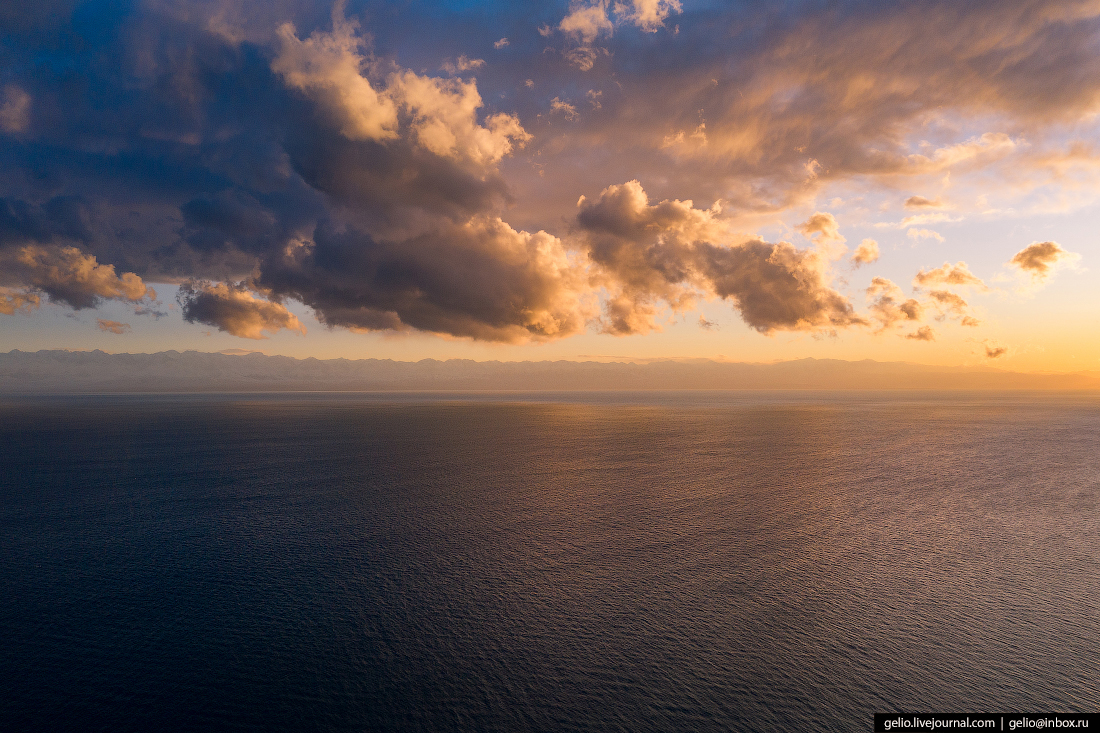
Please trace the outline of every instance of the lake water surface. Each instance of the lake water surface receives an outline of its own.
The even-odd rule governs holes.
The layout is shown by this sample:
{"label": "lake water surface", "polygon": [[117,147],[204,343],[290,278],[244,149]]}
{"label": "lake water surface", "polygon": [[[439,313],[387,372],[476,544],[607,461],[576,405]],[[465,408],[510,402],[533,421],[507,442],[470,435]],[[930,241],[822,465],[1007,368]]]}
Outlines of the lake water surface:
{"label": "lake water surface", "polygon": [[985,395],[962,393],[690,393],[585,394],[341,394],[0,398],[0,726],[7,730],[156,731],[185,730],[871,730],[871,713],[897,711],[1097,711],[1100,699],[1100,395]]}

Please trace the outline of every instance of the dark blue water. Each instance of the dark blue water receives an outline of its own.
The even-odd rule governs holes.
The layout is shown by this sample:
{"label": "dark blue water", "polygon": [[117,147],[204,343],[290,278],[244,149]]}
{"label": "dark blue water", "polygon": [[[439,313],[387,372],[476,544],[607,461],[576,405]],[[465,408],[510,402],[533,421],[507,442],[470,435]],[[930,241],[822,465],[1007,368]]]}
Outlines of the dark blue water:
{"label": "dark blue water", "polygon": [[873,711],[1044,710],[1096,711],[1100,705],[1100,398],[1093,396],[872,395],[694,393],[613,395],[314,395],[54,398],[0,401],[0,728],[7,730],[870,730]]}

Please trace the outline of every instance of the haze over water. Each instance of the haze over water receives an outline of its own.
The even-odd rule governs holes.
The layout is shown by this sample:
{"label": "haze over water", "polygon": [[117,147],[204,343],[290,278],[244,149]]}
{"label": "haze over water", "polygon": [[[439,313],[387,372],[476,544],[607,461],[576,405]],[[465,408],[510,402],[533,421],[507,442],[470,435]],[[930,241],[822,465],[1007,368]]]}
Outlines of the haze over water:
{"label": "haze over water", "polygon": [[956,393],[729,393],[144,396],[5,399],[0,404],[0,625],[0,709],[11,730],[801,730],[869,730],[873,712],[974,710],[1095,711],[1100,703],[1100,520],[1100,395],[971,395]]}

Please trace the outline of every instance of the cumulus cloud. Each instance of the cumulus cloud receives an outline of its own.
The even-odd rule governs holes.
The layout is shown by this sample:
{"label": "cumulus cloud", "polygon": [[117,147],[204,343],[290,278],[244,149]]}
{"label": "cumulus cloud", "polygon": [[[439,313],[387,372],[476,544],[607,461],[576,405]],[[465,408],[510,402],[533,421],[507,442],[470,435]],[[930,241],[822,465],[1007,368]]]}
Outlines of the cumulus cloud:
{"label": "cumulus cloud", "polygon": [[337,122],[340,132],[350,139],[381,140],[397,137],[397,106],[393,100],[375,88],[363,74],[368,62],[363,53],[363,42],[357,32],[357,23],[343,18],[342,7],[338,3],[333,10],[333,30],[328,33],[317,30],[305,41],[298,39],[294,25],[286,22],[277,32],[280,43],[279,53],[272,63],[272,69],[283,77],[287,85],[304,93],[320,105]]}
{"label": "cumulus cloud", "polygon": [[99,318],[97,318],[97,328],[101,331],[112,333],[118,335],[124,334],[132,330],[130,324]]}
{"label": "cumulus cloud", "polygon": [[[893,191],[944,191],[949,172],[953,202],[962,202],[963,177],[981,175],[1027,191],[1034,165],[1069,178],[1096,157],[1086,144],[1052,157],[1050,143],[1093,112],[1100,93],[1100,57],[1094,52],[1100,12],[1088,4],[1023,0],[989,3],[864,4],[825,11],[815,4],[776,4],[752,10],[713,6],[676,18],[679,34],[651,34],[683,9],[671,0],[576,2],[559,25],[508,47],[509,73],[475,64],[501,42],[486,32],[466,33],[454,8],[430,5],[414,20],[381,13],[361,27],[337,8],[330,21],[296,3],[178,2],[103,7],[95,34],[62,12],[47,22],[16,2],[4,45],[7,62],[0,98],[0,312],[27,310],[44,297],[79,308],[106,298],[131,302],[147,282],[190,282],[198,304],[304,301],[325,324],[358,329],[391,328],[506,341],[552,338],[582,331],[606,293],[601,327],[618,334],[655,328],[666,309],[683,312],[698,298],[726,297],[758,331],[836,329],[862,322],[831,282],[824,226],[808,233],[819,245],[808,249],[752,238],[755,227],[807,206],[828,185],[888,184]],[[929,233],[943,200],[911,196],[905,206],[914,217],[888,227]],[[643,180],[660,203],[650,204],[639,184],[609,188],[572,219],[578,194],[630,179]],[[417,50],[419,26],[463,45]],[[399,58],[432,67],[449,55],[455,77],[403,68]],[[569,125],[562,120],[587,89],[603,89]],[[723,209],[696,209],[689,200],[723,202]],[[920,287],[950,293],[948,284],[928,281]],[[1016,263],[1012,266],[1040,278],[1046,271]],[[892,294],[895,310],[914,299]],[[524,175],[547,174],[535,188]],[[934,295],[917,304],[938,311]]]}
{"label": "cumulus cloud", "polygon": [[495,49],[499,50],[509,45],[509,38],[503,37],[496,42],[495,41],[493,45]]}
{"label": "cumulus cloud", "polygon": [[683,12],[680,0],[629,0],[625,2],[616,2],[610,8],[615,17],[614,23],[609,15],[609,0],[595,0],[595,2],[575,2],[570,6],[570,11],[559,24],[558,29],[582,43],[589,44],[602,35],[611,35],[617,23],[630,23],[647,32],[655,32],[664,27],[665,22],[671,14]]}
{"label": "cumulus cloud", "polygon": [[[617,25],[631,24],[646,32],[655,32],[664,27],[665,20],[672,14],[682,12],[681,0],[631,0],[610,5],[609,0],[584,0],[572,2],[569,12],[556,27],[569,39],[571,45],[562,51],[563,56],[572,64],[583,71],[591,71],[600,55],[608,55],[608,49],[593,45],[598,39],[612,36]],[[550,34],[549,29],[539,28],[540,33],[545,36]]]}
{"label": "cumulus cloud", "polygon": [[864,238],[856,250],[851,259],[852,264],[856,267],[866,264],[870,264],[875,262],[879,259],[880,253],[879,246],[876,240],[868,238]]}
{"label": "cumulus cloud", "polygon": [[795,227],[808,238],[817,237],[817,243],[842,243],[847,240],[839,233],[839,225],[833,214],[824,212],[816,212],[808,219]]}
{"label": "cumulus cloud", "polygon": [[[980,325],[980,321],[971,314],[969,304],[961,295],[942,288],[929,289],[926,300],[905,296],[901,288],[887,278],[875,277],[866,291],[870,314],[880,324],[879,333],[891,328],[897,324],[907,322],[920,322],[931,308],[935,310],[937,321],[956,320],[963,326],[974,327]],[[948,265],[929,272],[921,271],[914,280],[914,290],[920,292],[923,286],[934,284],[951,287],[969,287],[980,283],[966,267],[964,262],[954,266]],[[908,338],[923,338],[911,334]]]}
{"label": "cumulus cloud", "polygon": [[9,315],[13,315],[20,311],[28,312],[37,308],[40,304],[40,297],[33,293],[23,292],[2,287],[0,287],[0,314]]}
{"label": "cumulus cloud", "polygon": [[616,334],[643,333],[654,329],[662,302],[676,311],[688,310],[699,296],[715,296],[732,302],[750,327],[764,334],[780,330],[811,331],[865,324],[845,297],[829,286],[828,259],[815,250],[799,250],[787,242],[771,243],[755,239],[727,245],[730,235],[717,207],[697,210],[691,201],[667,200],[651,206],[639,181],[609,186],[593,202],[582,198],[577,219],[588,255],[603,277],[603,283],[611,292],[603,321],[604,331]]}
{"label": "cumulus cloud", "polygon": [[935,332],[930,326],[922,326],[913,332],[905,335],[906,339],[930,342],[935,340]]}
{"label": "cumulus cloud", "polygon": [[266,262],[259,282],[265,287],[295,298],[314,308],[324,324],[363,330],[420,330],[495,341],[516,342],[556,338],[580,332],[592,313],[591,298],[582,265],[574,261],[558,238],[541,231],[534,234],[514,229],[497,217],[479,216],[459,224],[438,222],[437,228],[407,239],[376,239],[367,232],[350,227],[343,230],[319,229],[314,241]]}
{"label": "cumulus cloud", "polygon": [[928,270],[921,269],[914,278],[913,283],[915,287],[925,287],[939,285],[974,287],[980,290],[986,289],[984,282],[970,271],[966,262],[960,261],[953,265],[946,261],[941,267]]}
{"label": "cumulus cloud", "polygon": [[680,0],[632,0],[628,3],[622,3],[616,2],[614,8],[616,15],[647,32],[655,32],[664,26],[665,21],[671,14],[683,12]]}
{"label": "cumulus cloud", "polygon": [[927,290],[928,299],[927,304],[935,308],[938,313],[937,320],[956,319],[961,325],[973,327],[979,325],[980,321],[971,314],[969,304],[965,298],[949,289],[954,288],[966,291],[972,288],[980,292],[988,290],[984,282],[970,271],[966,263],[961,261],[953,264],[946,262],[940,267],[928,270],[921,269],[914,278],[912,283],[915,291]]}
{"label": "cumulus cloud", "polygon": [[576,3],[572,5],[569,14],[564,17],[558,26],[559,30],[584,44],[590,44],[601,35],[607,35],[613,32],[614,26],[608,15],[608,5],[607,0],[599,0],[594,3]]}
{"label": "cumulus cloud", "polygon": [[98,263],[95,256],[82,252],[75,247],[59,247],[30,244],[21,247],[0,249],[0,286],[26,288],[21,303],[28,304],[32,302],[28,293],[45,293],[51,301],[65,304],[74,309],[94,308],[103,300],[143,301],[156,299],[156,293],[144,283],[138,275],[131,273],[116,274],[114,266]]}
{"label": "cumulus cloud", "polygon": [[282,329],[290,330],[305,334],[305,329],[296,316],[282,304],[259,297],[243,283],[236,284],[229,282],[217,283],[194,281],[181,284],[177,298],[185,320],[210,325],[235,336],[253,339],[264,339]]}
{"label": "cumulus cloud", "polygon": [[1051,241],[1033,243],[1015,254],[1008,264],[1031,276],[1034,280],[1041,281],[1045,280],[1057,266],[1063,263],[1075,261],[1079,256],[1064,250],[1058,243]]}
{"label": "cumulus cloud", "polygon": [[[531,138],[513,114],[499,113],[488,117],[482,126],[477,119],[477,111],[483,104],[475,82],[422,76],[406,69],[388,76],[388,86],[376,89],[364,73],[372,65],[363,53],[363,44],[355,23],[344,19],[338,4],[333,13],[333,30],[328,33],[316,30],[306,41],[298,40],[293,25],[285,24],[279,30],[281,51],[272,63],[272,69],[283,77],[288,86],[303,91],[335,121],[343,135],[349,139],[382,141],[398,137],[400,107],[409,111],[413,136],[424,148],[440,156],[467,159],[479,165],[493,164]],[[444,69],[453,74],[481,67],[485,61],[461,56],[456,61],[444,63]]]}
{"label": "cumulus cloud", "polygon": [[913,321],[918,321],[922,318],[923,306],[915,299],[906,297],[900,287],[887,278],[874,277],[866,291],[870,311],[872,315],[880,324],[880,331],[888,329],[898,322]]}
{"label": "cumulus cloud", "polygon": [[476,112],[483,104],[474,81],[449,80],[420,76],[408,70],[392,77],[391,91],[412,113],[412,128],[420,144],[428,150],[440,156],[469,160],[480,166],[492,165],[511,152],[515,147],[524,145],[531,137],[523,128],[514,114],[499,113],[489,116],[482,125],[477,121]]}

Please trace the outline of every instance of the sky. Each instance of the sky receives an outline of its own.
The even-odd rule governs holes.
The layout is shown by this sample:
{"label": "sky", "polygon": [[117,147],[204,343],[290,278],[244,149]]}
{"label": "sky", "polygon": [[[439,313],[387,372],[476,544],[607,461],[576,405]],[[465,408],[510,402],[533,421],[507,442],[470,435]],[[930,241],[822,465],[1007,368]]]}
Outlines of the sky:
{"label": "sky", "polygon": [[497,360],[701,358],[763,362],[807,357],[993,366],[1022,371],[1100,370],[1100,1],[728,2],[649,0],[505,3],[254,0],[41,1],[0,6],[0,350],[62,348],[123,352],[252,350],[298,357]]}

